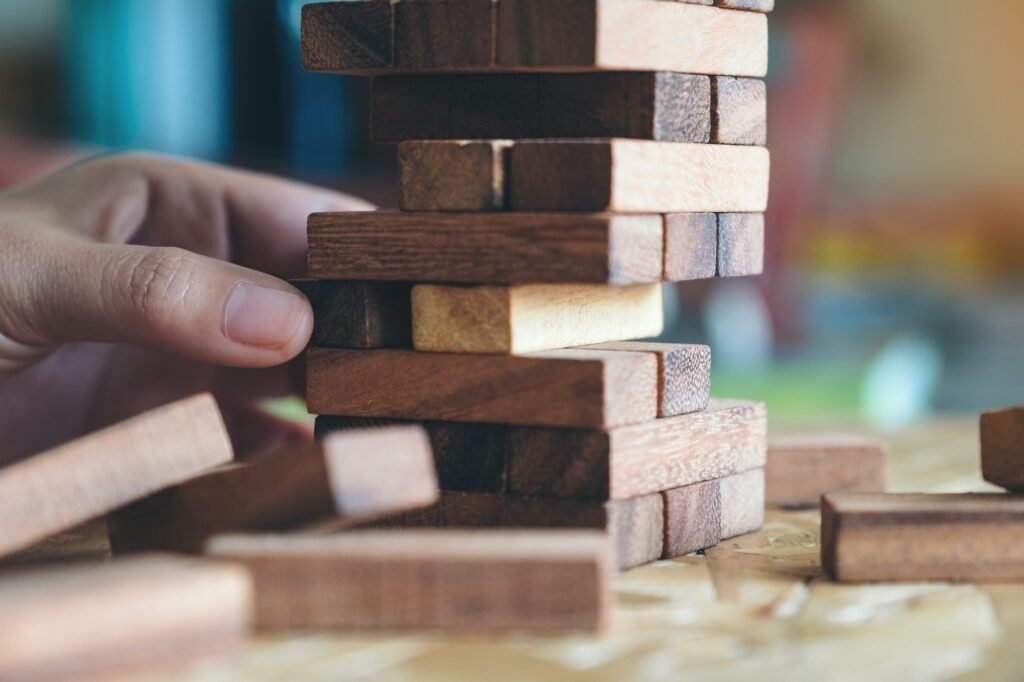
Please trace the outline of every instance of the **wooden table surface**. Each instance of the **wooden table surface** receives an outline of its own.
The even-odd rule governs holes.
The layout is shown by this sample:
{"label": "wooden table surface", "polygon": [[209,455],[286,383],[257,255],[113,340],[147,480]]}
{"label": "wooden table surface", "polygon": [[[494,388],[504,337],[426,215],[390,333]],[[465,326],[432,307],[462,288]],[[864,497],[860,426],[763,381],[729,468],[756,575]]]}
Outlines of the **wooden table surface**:
{"label": "wooden table surface", "polygon": [[[614,580],[617,597],[614,631],[605,637],[544,638],[512,636],[490,638],[425,634],[354,636],[319,635],[256,640],[237,660],[204,663],[178,675],[150,679],[211,681],[230,680],[488,680],[566,681],[723,680],[751,677],[761,682],[804,680],[928,680],[943,679],[1024,680],[1024,585],[916,584],[841,587],[824,579],[818,561],[818,512],[769,512],[765,530],[726,542],[702,555],[660,562],[627,572]],[[890,489],[894,491],[959,491],[992,489],[979,478],[976,420],[935,421],[886,438],[891,445]],[[32,553],[31,558],[74,555],[100,558],[106,553],[100,527],[60,537]]]}

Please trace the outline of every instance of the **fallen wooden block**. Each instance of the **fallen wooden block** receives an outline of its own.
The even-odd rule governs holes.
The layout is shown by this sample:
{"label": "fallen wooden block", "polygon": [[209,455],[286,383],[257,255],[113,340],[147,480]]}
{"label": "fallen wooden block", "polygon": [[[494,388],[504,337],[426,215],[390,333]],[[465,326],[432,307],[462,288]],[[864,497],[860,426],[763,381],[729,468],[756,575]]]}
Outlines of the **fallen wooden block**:
{"label": "fallen wooden block", "polygon": [[348,416],[560,426],[608,427],[654,420],[657,410],[657,360],[650,353],[636,353],[566,350],[524,355],[501,356],[386,350],[359,351],[312,348],[307,353],[307,403],[311,413]]}
{"label": "fallen wooden block", "polygon": [[220,412],[212,396],[201,394],[162,407],[6,467],[0,470],[0,556],[26,547],[51,535],[102,515],[231,460],[234,454]]}
{"label": "fallen wooden block", "polygon": [[711,278],[717,273],[718,261],[718,219],[715,213],[672,213],[664,216],[664,262],[663,279],[669,282]]}
{"label": "fallen wooden block", "polygon": [[712,87],[714,106],[711,141],[716,144],[758,145],[763,146],[767,141],[767,95],[764,81],[757,79],[717,76],[712,79]]}
{"label": "fallen wooden block", "polygon": [[733,277],[757,275],[763,273],[764,255],[764,215],[757,213],[723,213],[718,216],[719,225],[718,232],[718,277]]}
{"label": "fallen wooden block", "polygon": [[310,71],[337,71],[385,69],[391,67],[394,61],[393,9],[390,0],[356,0],[358,1],[312,3],[303,5],[301,12],[301,57],[303,68]]}
{"label": "fallen wooden block", "polygon": [[354,532],[331,536],[220,536],[208,544],[210,554],[244,564],[253,574],[256,591],[256,624],[261,630],[403,628],[441,628],[461,630],[598,631],[606,626],[611,598],[608,581],[610,551],[604,534],[586,530],[502,531],[415,530]]}
{"label": "fallen wooden block", "polygon": [[375,517],[427,506],[437,501],[438,493],[434,464],[427,435],[421,427],[410,425],[376,429],[336,432],[313,444],[306,444],[250,463],[222,468],[154,495],[113,515],[108,524],[112,549],[117,553],[147,551],[200,552],[206,540],[217,534],[233,531],[282,531],[317,524],[321,527],[355,525]]}
{"label": "fallen wooden block", "polygon": [[1012,407],[983,413],[980,418],[981,460],[983,477],[991,483],[1012,490],[1024,490],[1024,407]]}
{"label": "fallen wooden block", "polygon": [[880,441],[863,437],[823,434],[770,437],[768,444],[768,454],[766,468],[766,504],[776,507],[818,507],[822,495],[831,492],[885,492],[887,448]]}
{"label": "fallen wooden block", "polygon": [[635,284],[661,281],[663,228],[661,216],[626,216],[583,214],[517,214],[502,212],[475,214],[359,212],[314,214],[309,217],[309,275],[315,279],[415,281],[477,283],[586,283]]}
{"label": "fallen wooden block", "polygon": [[714,0],[715,6],[730,9],[755,11],[765,13],[773,11],[774,7],[774,0]]}
{"label": "fallen wooden block", "polygon": [[658,336],[664,329],[661,283],[618,287],[603,285],[569,284],[538,284],[510,286],[465,286],[415,285],[412,295],[413,321],[413,344],[416,350],[463,353],[528,353],[629,338]]}
{"label": "fallen wooden block", "polygon": [[835,493],[824,496],[822,504],[821,551],[822,565],[832,578],[841,582],[998,581],[1024,581],[1024,498],[1005,494],[897,494]]}
{"label": "fallen wooden block", "polygon": [[345,348],[372,348],[408,346],[412,339],[411,308],[411,285],[406,283],[384,282],[359,282],[300,280],[290,282],[308,297],[316,315],[310,344],[315,346]]}
{"label": "fallen wooden block", "polygon": [[400,208],[404,211],[481,211],[500,210],[504,207],[505,179],[505,151],[511,142],[498,140],[476,141],[419,141],[403,142],[398,148]]}
{"label": "fallen wooden block", "polygon": [[[614,139],[585,141],[519,141],[509,151],[508,204],[511,210],[540,211],[605,211],[628,212],[762,212],[768,203],[769,153],[764,147],[675,143]],[[659,0],[653,0],[656,4],[675,5]]]}
{"label": "fallen wooden block", "polygon": [[423,0],[403,0],[394,4],[395,67],[399,69],[424,70],[455,68],[479,68],[491,66],[495,60],[497,0],[459,0],[455,1]]}
{"label": "fallen wooden block", "polygon": [[665,529],[664,558],[674,558],[717,545],[720,541],[759,530],[764,525],[764,470],[760,467],[743,472],[670,490],[664,491]]}
{"label": "fallen wooden block", "polygon": [[711,80],[708,76],[658,72],[609,72],[557,74],[489,74],[380,77],[373,80],[370,105],[371,137],[374,141],[563,138],[632,138],[663,141],[705,143],[711,140]]}
{"label": "fallen wooden block", "polygon": [[241,567],[203,561],[160,557],[111,562],[97,566],[70,567],[5,576],[0,583],[0,680],[46,680],[119,679],[129,675],[172,672],[201,659],[234,653],[241,649],[250,626],[253,606],[252,581]]}

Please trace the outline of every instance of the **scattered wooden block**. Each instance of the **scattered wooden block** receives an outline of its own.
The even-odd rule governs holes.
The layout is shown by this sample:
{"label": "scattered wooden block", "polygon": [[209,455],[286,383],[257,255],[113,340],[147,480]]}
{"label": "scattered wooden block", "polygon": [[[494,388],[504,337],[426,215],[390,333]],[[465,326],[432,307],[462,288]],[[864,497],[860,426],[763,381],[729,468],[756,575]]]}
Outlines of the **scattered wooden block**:
{"label": "scattered wooden block", "polygon": [[735,277],[761,274],[763,270],[764,256],[764,214],[744,213],[724,213],[718,215],[719,225],[718,254],[718,277]]}
{"label": "scattered wooden block", "polygon": [[608,427],[654,420],[657,409],[657,361],[651,354],[573,350],[554,351],[529,355],[498,356],[387,350],[357,351],[312,348],[307,355],[307,402],[310,411],[316,414],[557,426]]}
{"label": "scattered wooden block", "polygon": [[500,210],[504,207],[505,163],[505,149],[512,143],[507,141],[489,140],[485,141],[416,141],[404,142],[398,146],[400,207],[404,211],[481,211]]}
{"label": "scattered wooden block", "polygon": [[162,407],[11,465],[0,470],[0,556],[28,546],[58,532],[78,525],[172,485],[179,483],[233,458],[232,446],[216,403],[210,394],[201,394]]}
{"label": "scattered wooden block", "polygon": [[[587,141],[529,141],[516,143],[509,151],[508,202],[512,210],[651,212],[764,212],[767,202],[769,167],[769,153],[764,147],[675,143],[615,139]],[[653,0],[657,4],[672,5],[661,0]]]}
{"label": "scattered wooden block", "polygon": [[664,263],[663,280],[672,282],[711,278],[717,273],[718,227],[717,216],[713,213],[675,213],[664,216]]}
{"label": "scattered wooden block", "polygon": [[413,318],[413,344],[416,350],[463,353],[529,353],[626,338],[658,336],[662,331],[664,323],[661,283],[618,287],[603,285],[569,284],[538,284],[510,286],[465,286],[415,285],[412,296]]}
{"label": "scattered wooden block", "polygon": [[708,76],[658,72],[610,72],[606,73],[393,76],[374,79],[371,92],[371,137],[374,141],[557,138],[632,138],[663,141],[705,143],[710,141],[712,114],[711,80]]}
{"label": "scattered wooden block", "polygon": [[1024,407],[1012,407],[983,413],[980,418],[981,455],[983,477],[988,481],[998,486],[1012,490],[1024,490]]}
{"label": "scattered wooden block", "polygon": [[596,631],[605,628],[610,604],[609,578],[610,550],[603,533],[583,530],[501,531],[416,530],[355,532],[331,536],[223,536],[213,539],[208,548],[211,554],[242,563],[253,573],[256,589],[256,625],[263,630],[301,629],[440,628],[463,630]]}
{"label": "scattered wooden block", "polygon": [[685,486],[662,492],[665,512],[664,527],[665,536],[663,558],[669,559],[682,556],[717,545],[721,538],[722,506],[720,480],[711,480]]}
{"label": "scattered wooden block", "polygon": [[411,305],[411,284],[390,282],[355,282],[312,280],[300,280],[290,282],[309,298],[315,314],[315,320],[310,345],[339,348],[372,348],[408,346],[412,340]]}
{"label": "scattered wooden block", "polygon": [[357,1],[312,3],[303,6],[301,16],[301,56],[303,68],[310,71],[356,71],[389,68],[394,62],[392,3],[388,0],[355,0]]}
{"label": "scattered wooden block", "polygon": [[491,66],[495,60],[496,32],[496,12],[497,0],[460,0],[453,2],[440,0],[403,0],[394,4],[395,64],[397,69],[424,70],[455,68],[479,68]]}
{"label": "scattered wooden block", "polygon": [[477,283],[586,283],[635,284],[661,281],[663,223],[659,215],[635,216],[573,214],[517,214],[502,212],[473,214],[358,212],[315,214],[309,217],[309,275],[316,279],[415,281]]}
{"label": "scattered wooden block", "polygon": [[713,99],[714,103],[713,122],[711,141],[717,144],[756,145],[764,146],[767,141],[767,95],[764,81],[757,79],[717,76],[712,79]]}
{"label": "scattered wooden block", "polygon": [[147,551],[200,552],[207,538],[229,531],[284,531],[314,524],[336,527],[358,524],[372,518],[427,506],[437,501],[438,491],[433,458],[425,430],[415,425],[363,430],[354,430],[332,433],[317,443],[303,445],[250,463],[222,468],[164,491],[115,514],[108,522],[112,549],[117,553]]}
{"label": "scattered wooden block", "polygon": [[97,566],[67,567],[7,576],[0,583],[0,680],[25,680],[121,679],[129,675],[169,672],[202,658],[233,653],[240,650],[250,626],[253,601],[251,580],[242,568],[224,564],[165,557],[118,561]]}
{"label": "scattered wooden block", "polygon": [[774,7],[774,0],[714,0],[715,6],[730,9],[755,11],[765,13],[773,11]]}
{"label": "scattered wooden block", "polygon": [[887,448],[881,442],[864,437],[823,434],[775,437],[769,439],[766,469],[766,504],[777,507],[817,507],[822,495],[831,492],[885,492]]}
{"label": "scattered wooden block", "polygon": [[899,494],[833,493],[822,498],[821,554],[823,567],[832,578],[841,582],[1024,581],[1024,498],[1005,494]]}
{"label": "scattered wooden block", "polygon": [[720,486],[722,517],[721,522],[721,538],[726,539],[757,531],[763,527],[765,514],[765,476],[763,466],[720,479]]}

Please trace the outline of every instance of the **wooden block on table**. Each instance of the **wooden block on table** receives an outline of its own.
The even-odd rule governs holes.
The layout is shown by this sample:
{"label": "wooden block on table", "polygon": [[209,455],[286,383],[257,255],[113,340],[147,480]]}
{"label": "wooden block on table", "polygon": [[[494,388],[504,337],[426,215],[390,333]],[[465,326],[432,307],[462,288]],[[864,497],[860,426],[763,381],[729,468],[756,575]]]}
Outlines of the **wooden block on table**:
{"label": "wooden block on table", "polygon": [[393,30],[394,19],[391,0],[355,0],[357,1],[312,3],[303,5],[301,15],[301,56],[303,68],[310,71],[357,71],[390,68],[394,61]]}
{"label": "wooden block on table", "polygon": [[479,68],[491,66],[495,60],[496,36],[496,12],[497,0],[402,0],[394,4],[395,67],[399,69],[424,70],[455,68]]}
{"label": "wooden block on table", "polygon": [[735,277],[761,274],[763,270],[764,256],[764,215],[757,213],[724,213],[718,215],[719,227],[718,252],[718,277]]}
{"label": "wooden block on table", "polygon": [[728,9],[745,10],[760,12],[765,13],[773,11],[775,0],[714,0],[715,6]]}
{"label": "wooden block on table", "polygon": [[822,565],[833,579],[844,582],[997,581],[1024,581],[1024,498],[1006,494],[899,494],[835,493],[824,496],[822,503],[821,551]]}
{"label": "wooden block on table", "polygon": [[879,441],[865,437],[828,434],[811,434],[769,438],[766,470],[766,504],[776,507],[818,507],[822,495],[831,492],[884,492],[886,484],[886,446]]}
{"label": "wooden block on table", "polygon": [[529,141],[516,143],[509,151],[508,204],[511,210],[653,212],[759,212],[765,209],[768,195],[769,153],[764,147],[677,143],[614,139],[585,141]]}
{"label": "wooden block on table", "polygon": [[339,348],[372,348],[408,346],[412,339],[411,308],[411,284],[391,282],[357,282],[310,280],[291,281],[309,299],[314,311],[315,320],[310,345]]}
{"label": "wooden block on table", "polygon": [[765,514],[765,474],[762,466],[737,474],[724,477],[720,480],[720,486],[722,517],[721,522],[721,538],[726,539],[753,532],[763,527]]}
{"label": "wooden block on table", "polygon": [[108,521],[111,545],[116,553],[150,551],[200,552],[207,538],[229,531],[281,531],[316,524],[338,527],[357,524],[371,518],[427,506],[437,501],[438,491],[433,458],[425,430],[415,425],[332,433],[315,444],[307,444],[248,463],[222,468],[164,491],[119,512]]}
{"label": "wooden block on table", "polygon": [[673,282],[710,278],[716,276],[718,263],[718,219],[715,213],[672,213],[664,216],[664,265],[663,280]]}
{"label": "wooden block on table", "polygon": [[252,583],[241,567],[189,559],[162,557],[117,561],[96,566],[67,567],[7,576],[0,583],[0,680],[45,680],[118,679],[129,675],[170,672],[197,660],[240,651],[250,626],[253,606]]}
{"label": "wooden block on table", "polygon": [[1012,407],[983,413],[980,418],[981,460],[983,477],[991,483],[1012,490],[1024,490],[1024,407]]}
{"label": "wooden block on table", "polygon": [[529,353],[626,338],[658,336],[662,331],[664,322],[661,283],[618,287],[603,285],[573,284],[537,284],[509,286],[469,286],[417,285],[413,288],[413,345],[417,350],[464,353]]}
{"label": "wooden block on table", "polygon": [[757,145],[764,146],[767,141],[767,95],[764,81],[757,79],[717,76],[712,79],[712,87],[714,107],[711,142],[718,144]]}
{"label": "wooden block on table", "polygon": [[207,545],[210,554],[241,563],[253,573],[256,591],[256,626],[263,630],[400,628],[441,628],[461,630],[598,631],[606,626],[611,599],[608,579],[610,551],[605,534],[590,530],[496,531],[419,530],[354,532],[330,536],[220,536]]}
{"label": "wooden block on table", "polygon": [[475,214],[356,212],[315,214],[309,216],[309,275],[316,279],[412,281],[475,283],[587,283],[634,284],[661,281],[663,228],[661,215],[623,216],[600,214],[537,214],[496,212]]}
{"label": "wooden block on table", "polygon": [[500,210],[504,207],[505,163],[505,150],[512,142],[495,140],[481,141],[411,141],[401,143],[398,148],[400,208],[404,211],[481,211]]}
{"label": "wooden block on table", "polygon": [[73,527],[227,462],[233,458],[232,446],[216,403],[210,394],[201,394],[159,408],[6,467],[0,470],[0,556],[28,546],[53,534]]}
{"label": "wooden block on table", "polygon": [[722,506],[720,481],[716,479],[693,484],[662,492],[665,513],[664,526],[665,533],[663,558],[669,559],[678,557],[717,545],[721,538]]}
{"label": "wooden block on table", "polygon": [[657,361],[651,354],[571,350],[504,356],[416,352],[405,350],[354,351],[312,348],[307,353],[307,404],[312,413],[334,415],[558,426],[608,427],[654,420],[657,409]]}

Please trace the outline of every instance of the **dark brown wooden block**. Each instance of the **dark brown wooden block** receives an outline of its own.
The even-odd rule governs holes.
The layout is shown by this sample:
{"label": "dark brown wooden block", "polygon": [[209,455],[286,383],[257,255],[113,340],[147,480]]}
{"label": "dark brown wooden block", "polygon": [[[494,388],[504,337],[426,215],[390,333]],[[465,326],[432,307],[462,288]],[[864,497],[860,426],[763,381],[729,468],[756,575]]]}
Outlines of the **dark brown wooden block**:
{"label": "dark brown wooden block", "polygon": [[767,95],[764,81],[757,79],[716,76],[712,80],[714,110],[711,141],[716,144],[765,145],[767,141]]}
{"label": "dark brown wooden block", "polygon": [[838,434],[802,434],[769,438],[766,472],[766,504],[777,507],[817,507],[822,495],[831,492],[884,492],[886,485],[886,447],[876,439]]}
{"label": "dark brown wooden block", "polygon": [[511,143],[507,141],[465,141],[410,141],[401,143],[398,148],[400,209],[404,211],[453,211],[462,212],[500,210],[504,207],[505,181],[505,151]]}
{"label": "dark brown wooden block", "polygon": [[675,558],[717,545],[721,538],[722,505],[720,484],[718,480],[702,482],[665,491],[661,494],[664,500],[665,520],[665,536],[663,557],[667,559]]}
{"label": "dark brown wooden block", "polygon": [[755,213],[724,213],[718,215],[718,277],[732,277],[758,275],[763,272],[765,231],[763,214]]}
{"label": "dark brown wooden block", "polygon": [[300,280],[290,282],[306,295],[313,307],[315,319],[310,345],[337,348],[372,348],[408,346],[412,340],[411,308],[411,284],[390,282],[354,282],[311,280]]}
{"label": "dark brown wooden block", "polygon": [[664,280],[672,282],[711,278],[715,276],[717,268],[718,232],[717,216],[713,213],[673,213],[664,216]]}
{"label": "dark brown wooden block", "polygon": [[983,413],[980,418],[981,458],[982,470],[985,480],[1001,487],[1013,490],[1024,490],[1024,407],[1012,407]]}
{"label": "dark brown wooden block", "polygon": [[394,5],[395,27],[395,65],[398,69],[421,70],[452,68],[477,68],[490,66],[494,62],[496,39],[496,14],[497,0],[403,0]]}
{"label": "dark brown wooden block", "polygon": [[714,0],[714,5],[722,8],[754,11],[766,13],[773,11],[775,0]]}
{"label": "dark brown wooden block", "polygon": [[301,55],[303,68],[312,71],[342,71],[375,69],[391,67],[394,60],[392,3],[388,0],[358,0],[345,2],[330,2],[306,4],[302,7],[301,24]]}

